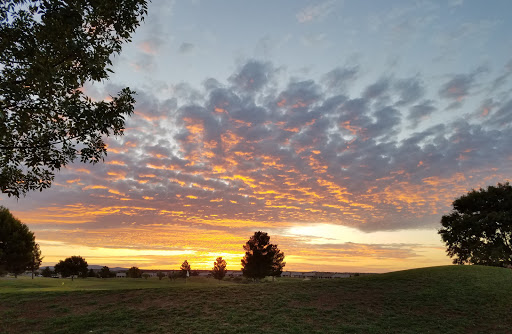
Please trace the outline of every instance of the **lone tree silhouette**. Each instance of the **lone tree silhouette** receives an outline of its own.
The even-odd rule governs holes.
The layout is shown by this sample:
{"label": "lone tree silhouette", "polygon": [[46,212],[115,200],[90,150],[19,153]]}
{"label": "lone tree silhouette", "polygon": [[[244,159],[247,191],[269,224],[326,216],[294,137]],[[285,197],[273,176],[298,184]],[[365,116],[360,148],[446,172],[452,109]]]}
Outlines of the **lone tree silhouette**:
{"label": "lone tree silhouette", "polygon": [[212,276],[216,279],[221,280],[225,277],[226,273],[226,268],[227,264],[225,260],[220,257],[218,257],[214,263],[214,266],[212,270]]}
{"label": "lone tree silhouette", "polygon": [[141,278],[142,276],[142,271],[137,267],[132,267],[127,271],[126,276],[130,278]]}
{"label": "lone tree silhouette", "polygon": [[52,276],[52,272],[48,266],[46,268],[42,270],[41,275],[44,277],[50,277]]}
{"label": "lone tree silhouette", "polygon": [[87,277],[88,271],[88,265],[86,261],[83,257],[79,256],[72,256],[60,261],[55,266],[55,272],[60,273],[62,277],[67,277],[71,276],[73,281],[75,275],[83,278]]}
{"label": "lone tree silhouette", "polygon": [[99,273],[100,277],[103,278],[110,278],[112,276],[112,272],[110,270],[108,266],[103,266],[105,267],[102,267]]}
{"label": "lone tree silhouette", "polygon": [[451,213],[442,217],[441,222],[443,228],[438,231],[446,245],[448,255],[453,258],[453,264],[473,264],[493,266],[504,266],[512,264],[512,186],[508,183],[490,186],[486,189],[474,190],[456,199],[453,203],[453,209]]}
{"label": "lone tree silhouette", "polygon": [[180,268],[182,276],[183,277],[187,277],[187,273],[188,271],[190,276],[191,267],[186,259],[182,264]]}
{"label": "lone tree silhouette", "polygon": [[276,244],[269,244],[270,238],[266,232],[257,231],[251,237],[243,247],[246,252],[245,255],[241,261],[243,276],[254,279],[261,279],[267,276],[280,276],[285,265],[284,258],[284,253],[280,251]]}

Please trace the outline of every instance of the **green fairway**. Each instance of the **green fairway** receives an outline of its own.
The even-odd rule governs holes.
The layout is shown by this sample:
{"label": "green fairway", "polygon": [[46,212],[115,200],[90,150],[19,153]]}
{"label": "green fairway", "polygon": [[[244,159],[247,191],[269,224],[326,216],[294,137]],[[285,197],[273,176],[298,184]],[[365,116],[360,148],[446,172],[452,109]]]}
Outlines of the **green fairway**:
{"label": "green fairway", "polygon": [[242,284],[194,278],[187,282],[151,279],[110,279],[65,280],[51,279],[0,279],[0,333],[257,333],[480,333],[511,333],[512,322],[512,269],[472,266],[445,266],[334,280],[313,280],[307,281],[290,279],[264,283]]}
{"label": "green fairway", "polygon": [[196,277],[189,278],[185,281],[184,279],[178,279],[171,281],[167,278],[160,280],[156,278],[144,279],[117,278],[101,279],[102,278],[70,279],[44,278],[40,277],[32,279],[28,277],[20,277],[16,279],[12,278],[0,278],[0,293],[19,293],[23,292],[58,291],[102,290],[115,290],[138,289],[155,288],[178,287],[186,286],[189,287],[209,285],[233,284],[227,281],[220,282],[216,280],[204,278]]}

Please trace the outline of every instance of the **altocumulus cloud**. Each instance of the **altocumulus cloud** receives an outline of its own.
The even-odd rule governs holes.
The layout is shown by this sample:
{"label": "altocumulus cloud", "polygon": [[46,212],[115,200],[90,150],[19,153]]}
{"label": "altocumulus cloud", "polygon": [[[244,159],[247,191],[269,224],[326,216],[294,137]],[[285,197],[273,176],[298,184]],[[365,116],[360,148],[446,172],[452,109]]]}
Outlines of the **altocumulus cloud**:
{"label": "altocumulus cloud", "polygon": [[[198,90],[183,84],[174,86],[174,95],[158,98],[150,92],[139,92],[135,115],[129,120],[125,137],[109,141],[109,155],[105,164],[87,166],[75,164],[61,173],[53,190],[35,202],[40,208],[59,207],[60,218],[52,218],[54,223],[68,223],[79,218],[83,228],[112,228],[133,224],[159,224],[224,230],[228,229],[249,230],[266,227],[285,227],[292,224],[326,222],[351,226],[368,231],[433,226],[455,197],[469,189],[504,180],[510,175],[512,154],[511,100],[503,99],[503,94],[481,96],[483,105],[492,99],[492,109],[473,117],[455,113],[443,118],[443,106],[471,93],[470,88],[477,85],[478,76],[473,73],[456,76],[429,89],[435,93],[428,94],[420,74],[410,78],[383,77],[363,88],[359,94],[348,94],[346,88],[357,84],[359,68],[338,68],[328,73],[319,81],[308,79],[293,79],[283,83],[276,78],[274,64],[251,60],[241,66],[224,82],[211,78]],[[436,99],[436,90],[442,100]]]}

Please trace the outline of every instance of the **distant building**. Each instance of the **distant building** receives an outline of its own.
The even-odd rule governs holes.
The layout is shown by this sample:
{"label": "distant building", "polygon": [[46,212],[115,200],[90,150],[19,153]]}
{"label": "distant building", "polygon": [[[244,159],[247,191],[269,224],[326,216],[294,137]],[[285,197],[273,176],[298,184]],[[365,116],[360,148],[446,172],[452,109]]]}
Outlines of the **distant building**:
{"label": "distant building", "polygon": [[317,272],[305,272],[304,274],[303,272],[303,277],[306,278],[315,278],[317,276]]}
{"label": "distant building", "polygon": [[287,271],[286,272],[282,272],[281,275],[281,277],[291,277],[291,272]]}
{"label": "distant building", "polygon": [[126,273],[122,273],[118,272],[116,274],[116,278],[126,278]]}

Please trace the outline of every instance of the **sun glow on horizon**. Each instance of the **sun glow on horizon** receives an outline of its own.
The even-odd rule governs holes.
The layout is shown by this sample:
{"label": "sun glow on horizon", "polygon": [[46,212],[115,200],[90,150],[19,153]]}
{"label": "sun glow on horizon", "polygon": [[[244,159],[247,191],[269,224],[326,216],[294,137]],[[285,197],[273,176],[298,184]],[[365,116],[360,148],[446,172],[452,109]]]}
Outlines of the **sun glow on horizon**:
{"label": "sun glow on horizon", "polygon": [[436,229],[402,229],[391,231],[385,231],[365,232],[355,228],[341,225],[318,223],[320,224],[303,225],[295,226],[287,229],[285,232],[292,236],[298,236],[311,237],[309,242],[313,244],[340,243],[350,242],[355,243],[378,244],[426,244],[439,245],[440,239]]}

